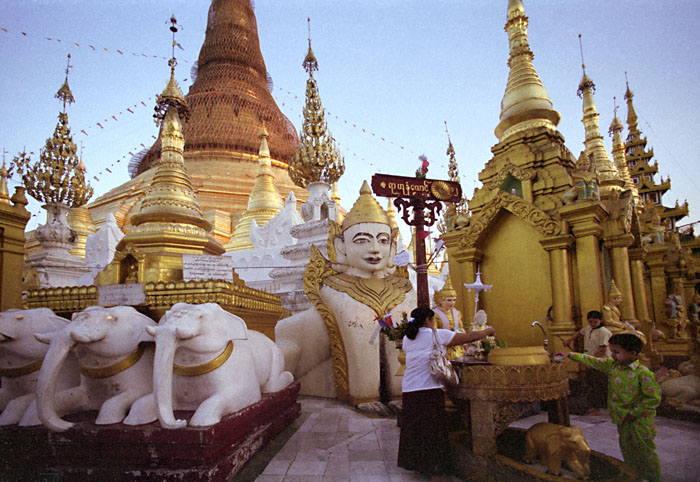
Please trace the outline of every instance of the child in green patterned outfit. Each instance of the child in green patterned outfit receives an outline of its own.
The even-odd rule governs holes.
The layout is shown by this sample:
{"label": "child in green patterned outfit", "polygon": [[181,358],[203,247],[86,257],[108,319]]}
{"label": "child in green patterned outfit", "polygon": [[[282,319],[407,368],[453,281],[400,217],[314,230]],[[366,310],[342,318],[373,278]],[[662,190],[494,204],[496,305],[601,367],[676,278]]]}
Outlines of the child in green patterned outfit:
{"label": "child in green patterned outfit", "polygon": [[654,439],[657,432],[654,424],[656,409],[661,399],[660,390],[653,373],[646,367],[639,363],[638,356],[643,346],[643,341],[638,335],[628,332],[614,334],[608,342],[612,358],[598,358],[584,354],[563,351],[555,354],[562,358],[568,357],[575,361],[598,370],[608,375],[608,413],[612,422],[618,426],[619,441],[624,460],[627,464],[640,471],[642,476],[650,482],[661,482],[661,467],[659,458],[655,451]]}

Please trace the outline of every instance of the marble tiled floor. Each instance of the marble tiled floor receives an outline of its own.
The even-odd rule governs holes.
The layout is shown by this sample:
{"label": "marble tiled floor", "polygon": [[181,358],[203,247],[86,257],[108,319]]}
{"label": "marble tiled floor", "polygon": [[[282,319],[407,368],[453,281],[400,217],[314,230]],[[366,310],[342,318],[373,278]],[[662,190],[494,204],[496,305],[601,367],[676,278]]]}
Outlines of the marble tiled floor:
{"label": "marble tiled floor", "polygon": [[[234,478],[233,482],[298,482],[365,481],[371,482],[426,481],[424,477],[396,466],[399,432],[395,418],[379,418],[366,416],[337,401],[300,396],[302,416],[275,442],[258,455]],[[662,464],[664,482],[700,482],[700,459],[698,448],[700,441],[700,424],[657,417],[657,448]],[[621,459],[616,428],[606,415],[591,417],[572,415],[571,423],[580,427],[593,450]],[[546,413],[540,414],[516,421],[512,426],[527,428],[535,423],[546,420]]]}

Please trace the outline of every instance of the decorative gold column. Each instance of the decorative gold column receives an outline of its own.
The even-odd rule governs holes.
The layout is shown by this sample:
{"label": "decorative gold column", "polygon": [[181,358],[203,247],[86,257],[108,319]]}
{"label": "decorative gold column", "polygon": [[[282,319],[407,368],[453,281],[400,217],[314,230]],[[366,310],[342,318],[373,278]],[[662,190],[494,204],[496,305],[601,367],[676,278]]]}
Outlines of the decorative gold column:
{"label": "decorative gold column", "polygon": [[550,339],[554,340],[554,335],[570,335],[577,329],[571,317],[573,301],[571,282],[571,269],[569,255],[569,251],[575,241],[571,234],[557,237],[549,238],[539,241],[543,248],[549,253],[552,296],[552,318],[550,327]]}
{"label": "decorative gold column", "polygon": [[625,233],[605,240],[605,246],[610,249],[612,277],[622,294],[621,315],[623,321],[630,321],[636,325],[637,319],[635,313],[634,292],[633,294],[628,248],[634,243],[634,236],[630,233]]}
{"label": "decorative gold column", "polygon": [[579,290],[578,304],[583,315],[591,310],[601,310],[603,302],[602,268],[600,259],[599,240],[603,229],[602,222],[607,216],[607,212],[598,201],[581,201],[570,205],[563,206],[560,210],[562,216],[572,227],[572,231],[575,237],[576,261],[576,271],[575,275]]}
{"label": "decorative gold column", "polygon": [[646,250],[642,247],[637,248],[628,249],[628,254],[630,261],[630,272],[632,284],[633,297],[637,319],[642,323],[642,331],[646,332],[644,325],[652,323],[649,315],[647,302],[646,289],[644,282],[644,266],[643,262],[646,255]]}
{"label": "decorative gold column", "polygon": [[10,200],[7,194],[6,173],[3,162],[2,171],[2,176],[0,180],[0,311],[5,311],[12,308],[22,308],[22,279],[24,259],[25,227],[31,215],[25,207],[28,203],[24,193],[24,187],[15,187],[15,193]]}
{"label": "decorative gold column", "polygon": [[653,319],[656,323],[658,329],[663,329],[663,321],[666,317],[665,300],[667,296],[666,289],[666,274],[665,269],[666,263],[665,259],[666,247],[663,245],[656,246],[651,244],[647,249],[646,263],[649,269],[650,274],[651,302],[653,314]]}

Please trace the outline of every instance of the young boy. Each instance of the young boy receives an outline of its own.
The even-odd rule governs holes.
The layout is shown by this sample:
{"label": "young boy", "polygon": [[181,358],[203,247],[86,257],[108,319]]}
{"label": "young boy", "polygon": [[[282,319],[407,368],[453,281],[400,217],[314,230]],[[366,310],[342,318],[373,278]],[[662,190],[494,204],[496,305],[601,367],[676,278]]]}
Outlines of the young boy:
{"label": "young boy", "polygon": [[643,341],[641,337],[630,332],[614,334],[609,340],[611,358],[597,358],[589,355],[564,351],[557,352],[558,358],[568,357],[578,362],[601,371],[608,375],[608,413],[612,422],[618,426],[619,441],[624,460],[629,465],[637,469],[646,480],[653,482],[661,482],[661,467],[659,458],[655,451],[654,439],[657,433],[654,424],[656,409],[661,399],[660,390],[653,373],[637,360],[643,346]]}
{"label": "young boy", "polygon": [[[588,325],[576,332],[570,337],[567,340],[563,341],[564,345],[570,348],[571,343],[578,338],[583,337],[584,342],[583,349],[583,353],[594,356],[608,358],[610,357],[610,351],[608,346],[609,338],[613,335],[603,324],[601,311],[593,310],[588,312],[587,317]],[[583,391],[586,395],[586,405],[588,410],[585,415],[592,416],[601,415],[601,408],[606,407],[607,393],[607,378],[605,374],[593,368],[588,368],[585,373],[583,383]]]}

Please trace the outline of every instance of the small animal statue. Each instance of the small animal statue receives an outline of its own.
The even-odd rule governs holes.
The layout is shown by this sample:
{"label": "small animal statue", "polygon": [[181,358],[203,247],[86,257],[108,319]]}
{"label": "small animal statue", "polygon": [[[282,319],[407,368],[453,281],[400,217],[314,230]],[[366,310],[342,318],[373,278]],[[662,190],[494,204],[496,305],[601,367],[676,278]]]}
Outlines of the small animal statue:
{"label": "small animal statue", "polygon": [[579,427],[575,426],[570,427],[544,422],[533,425],[527,432],[525,453],[523,459],[525,463],[534,463],[536,458],[540,458],[543,464],[547,466],[547,472],[557,475],[561,473],[562,460],[579,479],[588,480],[590,473],[590,449]]}
{"label": "small animal statue", "polygon": [[[49,333],[62,329],[69,323],[67,319],[57,316],[48,307],[27,310],[13,309],[0,313],[0,375],[1,379],[0,398],[0,426],[20,423],[21,426],[42,424],[37,417],[23,418],[27,409],[36,397],[36,389],[40,368],[49,347],[35,339],[35,333]],[[71,355],[58,376],[57,385],[62,390],[79,384],[79,377],[76,359]]]}
{"label": "small animal statue", "polygon": [[[73,315],[72,321],[62,329],[53,333],[35,335],[38,340],[50,345],[39,375],[37,390],[37,409],[40,420],[49,429],[55,431],[66,431],[74,425],[60,418],[61,414],[92,410],[100,410],[95,423],[99,425],[122,422],[135,401],[152,391],[153,353],[153,341],[145,327],[155,326],[155,322],[128,305],[108,308],[93,306]],[[56,383],[59,372],[66,358],[72,351],[77,356],[80,374],[80,386],[56,392]],[[138,418],[155,420],[155,413],[145,414],[132,414]]]}
{"label": "small animal statue", "polygon": [[[146,328],[156,341],[153,377],[154,384],[153,393],[138,401],[133,407],[154,406],[162,428],[179,428],[187,425],[187,420],[175,420],[173,410],[195,410],[188,425],[197,427],[215,425],[224,416],[242,409],[260,400],[261,392],[277,392],[293,382],[292,374],[284,370],[284,356],[279,347],[270,339],[261,333],[247,329],[245,322],[239,317],[226,311],[216,303],[194,304],[178,303],[165,313],[157,326]],[[131,424],[143,423],[130,415],[124,423]],[[145,408],[140,413],[148,413]]]}

